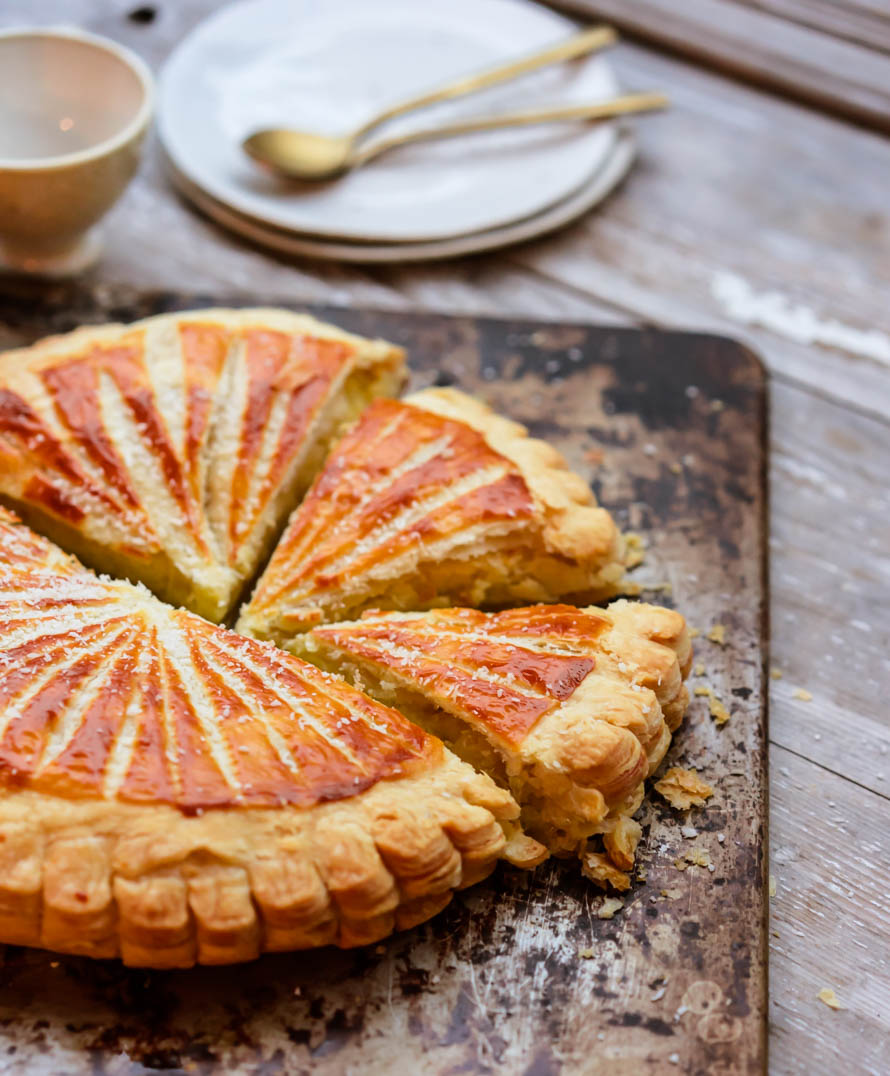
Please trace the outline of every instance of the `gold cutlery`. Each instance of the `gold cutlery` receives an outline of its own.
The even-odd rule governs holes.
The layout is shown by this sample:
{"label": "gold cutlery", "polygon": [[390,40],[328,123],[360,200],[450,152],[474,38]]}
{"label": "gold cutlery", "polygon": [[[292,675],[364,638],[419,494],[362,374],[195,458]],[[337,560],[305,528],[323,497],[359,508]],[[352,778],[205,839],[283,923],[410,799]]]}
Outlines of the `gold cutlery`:
{"label": "gold cutlery", "polygon": [[284,130],[268,131],[253,136],[245,146],[250,155],[288,178],[317,181],[336,177],[361,166],[389,151],[419,141],[436,140],[472,133],[512,127],[571,121],[596,121],[627,114],[661,109],[667,106],[668,98],[660,93],[647,92],[625,95],[592,105],[573,105],[480,117],[434,128],[422,129],[359,146],[346,139],[325,141],[346,143],[327,154],[307,150],[306,135]]}
{"label": "gold cutlery", "polygon": [[345,136],[330,136],[288,129],[267,129],[256,132],[243,141],[243,148],[254,159],[290,177],[311,180],[332,178],[358,165],[352,163],[360,142],[374,129],[393,119],[434,104],[464,96],[553,64],[580,57],[609,46],[617,40],[616,32],[606,25],[585,30],[565,40],[535,53],[479,73],[468,76],[390,107]]}

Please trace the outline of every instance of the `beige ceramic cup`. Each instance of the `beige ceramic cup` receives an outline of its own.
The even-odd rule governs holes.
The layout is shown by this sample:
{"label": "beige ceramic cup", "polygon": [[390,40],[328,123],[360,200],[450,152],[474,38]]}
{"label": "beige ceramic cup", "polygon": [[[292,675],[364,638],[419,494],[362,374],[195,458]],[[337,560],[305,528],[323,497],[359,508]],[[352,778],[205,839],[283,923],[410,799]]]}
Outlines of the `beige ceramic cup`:
{"label": "beige ceramic cup", "polygon": [[77,272],[94,261],[101,247],[93,227],[120,196],[138,166],[140,147],[152,112],[153,84],[149,69],[135,54],[111,41],[72,29],[26,29],[0,32],[0,270],[57,276]]}

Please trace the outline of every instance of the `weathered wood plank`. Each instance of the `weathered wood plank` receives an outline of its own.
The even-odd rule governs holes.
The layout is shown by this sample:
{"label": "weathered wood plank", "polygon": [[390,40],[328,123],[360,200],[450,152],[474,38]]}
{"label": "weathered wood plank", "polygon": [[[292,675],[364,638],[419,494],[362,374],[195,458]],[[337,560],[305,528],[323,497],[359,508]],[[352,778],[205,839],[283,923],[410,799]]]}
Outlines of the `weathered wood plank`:
{"label": "weathered wood plank", "polygon": [[800,0],[733,0],[755,9],[762,9],[786,20],[824,32],[832,36],[857,43],[873,50],[890,51],[890,10],[884,0]]}
{"label": "weathered wood plank", "polygon": [[630,4],[617,0],[558,0],[558,6],[590,18],[605,19],[628,33],[800,100],[885,131],[890,130],[890,56],[874,47],[798,22],[758,5],[738,3],[733,0],[685,0],[680,4],[667,0],[637,0]]}
{"label": "weathered wood plank", "polygon": [[[890,912],[885,869],[890,859],[890,803],[777,746],[771,753],[771,868],[777,891],[771,902],[771,1071],[787,1076],[834,1076],[838,1071],[883,1076],[887,1071],[887,1043],[890,1038],[890,1014],[886,1003],[890,992]],[[816,998],[823,987],[833,988],[846,1010],[833,1012]]]}
{"label": "weathered wood plank", "polygon": [[[890,714],[882,703],[890,680],[890,527],[890,486],[890,427],[786,385],[774,384],[771,482],[772,526],[771,532],[772,658],[784,676],[772,683],[771,735],[774,741],[884,796],[890,796]],[[810,702],[794,696],[799,688],[813,695]]]}

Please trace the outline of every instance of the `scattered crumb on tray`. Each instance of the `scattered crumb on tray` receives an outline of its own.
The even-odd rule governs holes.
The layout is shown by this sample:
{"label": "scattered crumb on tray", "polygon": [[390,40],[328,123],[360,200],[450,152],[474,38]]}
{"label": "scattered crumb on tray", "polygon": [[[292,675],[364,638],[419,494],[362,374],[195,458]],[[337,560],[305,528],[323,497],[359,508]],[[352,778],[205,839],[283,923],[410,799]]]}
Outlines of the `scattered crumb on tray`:
{"label": "scattered crumb on tray", "polygon": [[722,726],[728,722],[731,715],[717,695],[714,693],[713,689],[705,685],[699,685],[693,688],[693,695],[701,697],[707,697],[709,700],[709,711],[710,715],[718,726]]}
{"label": "scattered crumb on tray", "polygon": [[583,875],[600,887],[604,889],[611,887],[621,892],[628,890],[631,884],[630,877],[627,873],[618,869],[605,855],[595,852],[585,852],[581,857],[582,871]]}
{"label": "scattered crumb on tray", "polygon": [[693,675],[698,677],[704,675],[705,671],[705,667],[704,663],[700,662],[695,664],[693,671]]}
{"label": "scattered crumb on tray", "polygon": [[774,680],[778,680],[782,679],[783,675],[783,671],[778,667],[772,667],[770,670],[770,677]]}
{"label": "scattered crumb on tray", "polygon": [[712,693],[710,700],[709,709],[710,716],[713,718],[716,725],[721,726],[727,723],[730,718],[730,714],[721,701]]}
{"label": "scattered crumb on tray", "polygon": [[674,462],[669,465],[669,471],[674,474],[678,475],[682,473],[682,467],[678,462]]}
{"label": "scattered crumb on tray", "polygon": [[685,810],[692,806],[703,806],[706,800],[713,795],[713,788],[701,779],[695,770],[672,767],[665,774],[653,787],[676,809]]}
{"label": "scattered crumb on tray", "polygon": [[706,636],[708,640],[722,647],[726,645],[726,630],[725,625],[719,623],[712,626]]}
{"label": "scattered crumb on tray", "polygon": [[625,565],[628,570],[636,567],[644,561],[645,557],[645,545],[642,536],[635,532],[628,532],[624,534],[626,551],[625,558]]}
{"label": "scattered crumb on tray", "polygon": [[713,412],[720,412],[724,410],[725,404],[723,400],[719,399],[712,399],[710,402],[710,410]]}
{"label": "scattered crumb on tray", "polygon": [[676,870],[683,872],[690,866],[696,866],[709,869],[713,874],[714,868],[708,850],[700,846],[696,846],[676,859],[673,864]]}
{"label": "scattered crumb on tray", "polygon": [[775,876],[771,875],[769,877],[769,896],[774,897],[777,892],[777,884]]}
{"label": "scattered crumb on tray", "polygon": [[826,1006],[834,1010],[842,1010],[846,1008],[840,1001],[835,994],[834,990],[824,986],[817,995],[818,1000],[822,1001]]}
{"label": "scattered crumb on tray", "polygon": [[701,630],[695,627],[689,626],[688,630],[689,636],[692,639],[699,637],[701,634]]}
{"label": "scattered crumb on tray", "polygon": [[612,919],[615,913],[624,907],[623,901],[617,898],[611,897],[605,897],[597,910],[597,917],[600,919]]}
{"label": "scattered crumb on tray", "polygon": [[604,454],[601,448],[589,448],[584,454],[586,461],[593,466],[597,466],[601,464],[604,458]]}
{"label": "scattered crumb on tray", "polygon": [[583,959],[591,959],[594,955],[594,950],[591,948],[584,948],[579,951],[579,956]]}
{"label": "scattered crumb on tray", "polygon": [[799,700],[809,702],[807,701],[812,701],[813,697],[811,693],[805,689],[801,688],[798,688],[793,691],[792,697]]}

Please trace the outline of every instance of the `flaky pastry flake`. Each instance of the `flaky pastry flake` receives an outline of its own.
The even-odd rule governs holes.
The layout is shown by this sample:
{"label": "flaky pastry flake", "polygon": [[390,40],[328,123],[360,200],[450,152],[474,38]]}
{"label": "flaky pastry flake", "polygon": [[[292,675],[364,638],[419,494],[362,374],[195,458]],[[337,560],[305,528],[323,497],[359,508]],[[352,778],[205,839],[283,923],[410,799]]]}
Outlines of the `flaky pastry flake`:
{"label": "flaky pastry flake", "polygon": [[700,778],[695,770],[671,767],[653,787],[676,809],[685,810],[693,806],[704,806],[706,800],[713,795],[713,788]]}

